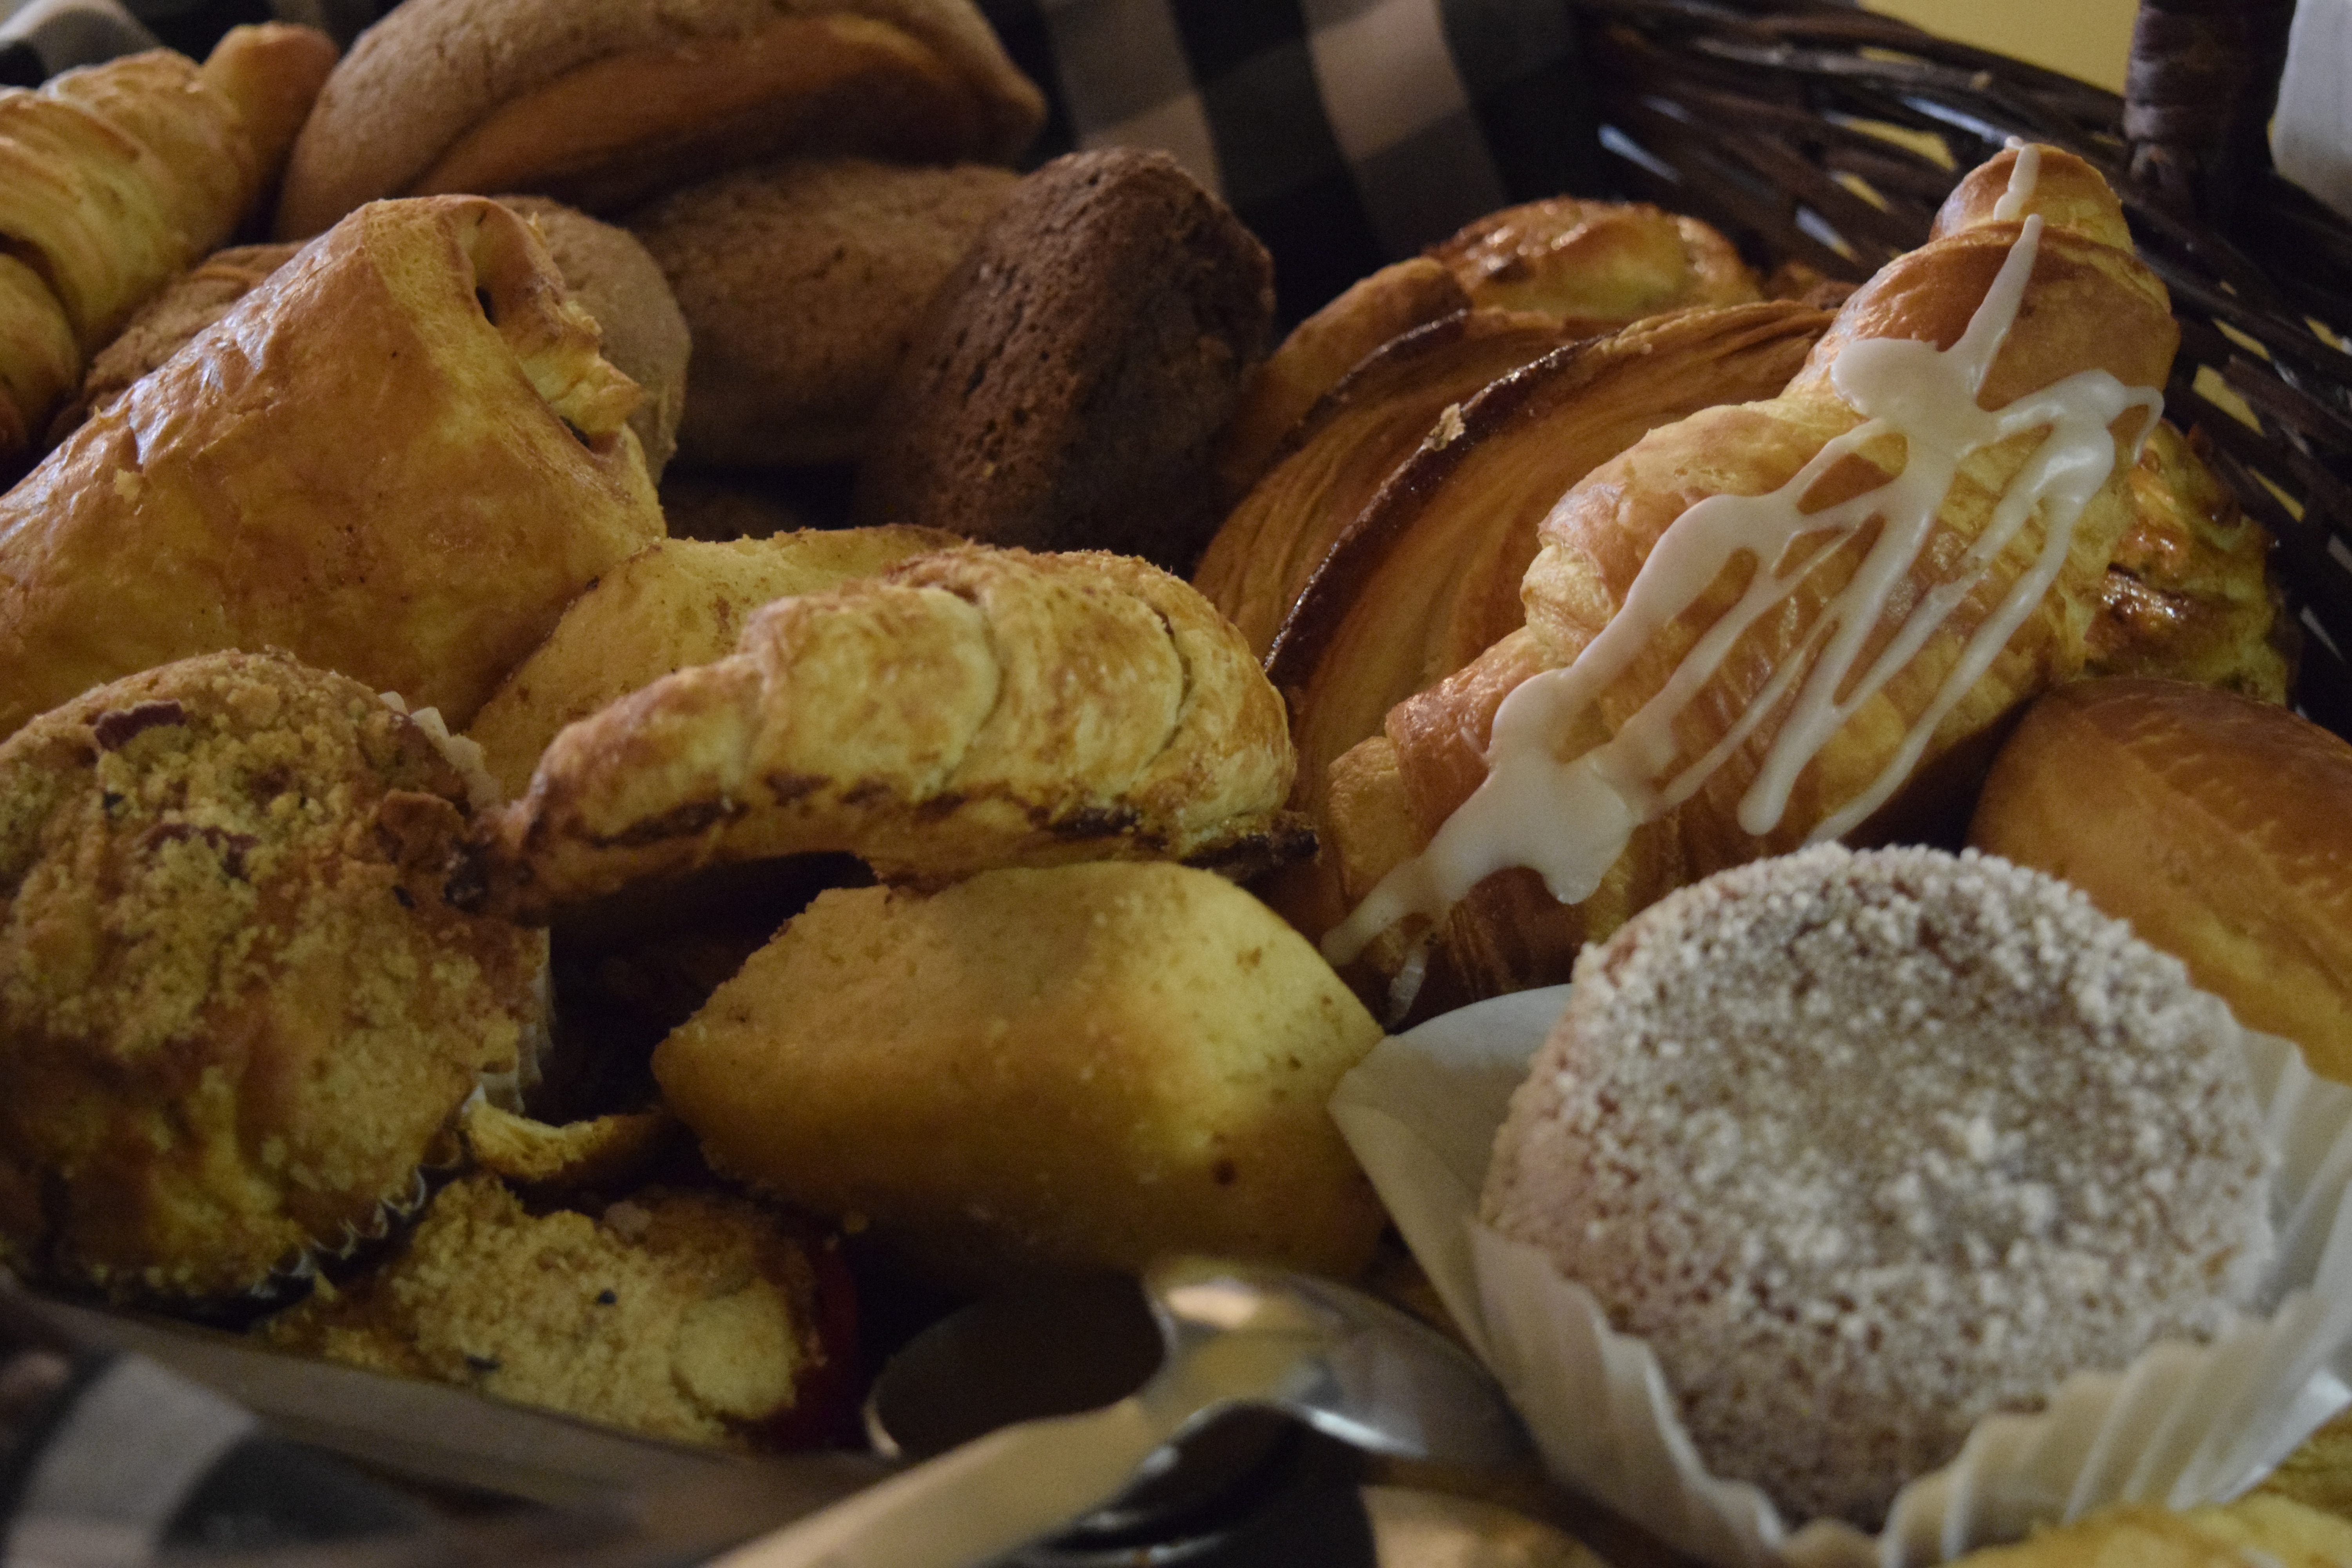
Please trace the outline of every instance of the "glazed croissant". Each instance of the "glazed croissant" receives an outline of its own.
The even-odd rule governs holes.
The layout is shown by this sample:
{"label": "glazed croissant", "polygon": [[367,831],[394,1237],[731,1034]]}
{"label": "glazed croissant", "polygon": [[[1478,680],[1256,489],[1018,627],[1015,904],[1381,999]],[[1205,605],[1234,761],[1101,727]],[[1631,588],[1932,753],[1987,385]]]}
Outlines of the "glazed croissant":
{"label": "glazed croissant", "polygon": [[1930,244],[1891,263],[1851,299],[1789,388],[1767,403],[1714,407],[1654,433],[1570,490],[1546,521],[1521,592],[1528,624],[1454,677],[1391,710],[1384,732],[1334,767],[1333,827],[1358,906],[1325,945],[1341,962],[1379,942],[1374,967],[1398,973],[1434,928],[1433,1002],[1559,979],[1578,946],[1676,885],[1816,838],[1897,835],[1937,809],[1938,786],[1974,773],[1995,726],[2021,701],[2079,669],[2106,564],[2128,516],[2122,479],[2156,419],[2177,334],[2162,284],[2133,256],[2118,202],[2089,164],[2048,148],[2014,148],[1969,174],[1941,211]]}
{"label": "glazed croissant", "polygon": [[254,205],[286,154],[302,114],[334,59],[332,42],[311,29],[274,25],[233,29],[203,67],[169,50],[153,50],[62,74],[39,89],[0,89],[0,229],[11,241],[0,275],[0,460],[29,451],[88,361],[139,304],[176,272],[221,244]]}
{"label": "glazed croissant", "polygon": [[887,878],[938,882],[995,867],[1112,858],[1223,859],[1273,833],[1295,766],[1281,702],[1233,628],[1183,582],[1128,556],[967,548],[924,555],[827,592],[782,598],[753,616],[731,657],[677,671],[561,731],[543,752],[528,794],[505,811],[492,847],[493,879],[502,904],[527,916],[710,863],[820,850],[858,854]]}

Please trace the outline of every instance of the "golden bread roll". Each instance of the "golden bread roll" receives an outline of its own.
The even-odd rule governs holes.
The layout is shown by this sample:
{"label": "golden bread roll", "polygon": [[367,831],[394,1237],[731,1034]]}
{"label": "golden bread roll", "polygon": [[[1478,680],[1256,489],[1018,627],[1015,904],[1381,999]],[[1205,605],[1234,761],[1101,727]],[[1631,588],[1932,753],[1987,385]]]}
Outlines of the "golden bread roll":
{"label": "golden bread roll", "polygon": [[856,1222],[915,1272],[960,1285],[1013,1280],[1034,1269],[1137,1268],[1171,1250],[1263,1258],[1345,1277],[1364,1266],[1383,1222],[1381,1208],[1324,1107],[1337,1079],[1379,1040],[1379,1027],[1307,942],[1248,895],[1214,875],[1172,865],[1100,864],[988,872],[933,895],[876,888],[823,894],[656,1049],[654,1065],[667,1104],[696,1132],[714,1167],[803,1207]]}
{"label": "golden bread roll", "polygon": [[1044,123],[1044,98],[1012,62],[971,0],[631,0],[583,8],[573,0],[408,0],[367,29],[335,69],[295,145],[276,220],[280,238],[315,234],[364,201],[391,195],[508,190],[549,195],[593,213],[616,213],[736,164],[793,155],[862,154],[908,163],[1011,162]]}
{"label": "golden bread roll", "polygon": [[1220,524],[1192,574],[1195,586],[1233,621],[1260,657],[1267,653],[1317,569],[1400,463],[1441,428],[1445,410],[1475,395],[1486,384],[1575,341],[1555,320],[1530,313],[1481,310],[1454,314],[1390,341],[1349,372],[1288,438],[1276,459]]}
{"label": "golden bread roll", "polygon": [[455,910],[445,900],[472,811],[470,781],[428,731],[358,682],[275,657],[225,653],[182,661],[94,689],[0,743],[0,1261],[27,1276],[133,1299],[231,1300],[272,1289],[420,1199],[419,1165],[454,1163],[456,1113],[486,1078],[514,1081],[531,1068],[544,1031],[545,935]]}
{"label": "golden bread roll", "polygon": [[1449,268],[1475,306],[1540,311],[1602,331],[1654,314],[1695,306],[1729,306],[1762,299],[1758,280],[1727,238],[1700,219],[1668,213],[1648,205],[1556,196],[1500,210],[1466,226],[1425,253]]}
{"label": "golden bread roll", "polygon": [[525,220],[486,198],[451,197],[372,205],[246,296],[226,317],[79,429],[0,501],[0,733],[95,683],[204,650],[278,646],[467,723],[497,680],[548,633],[566,603],[598,574],[663,533],[658,504],[626,421],[637,389],[598,356],[596,327],[565,295],[546,250]]}
{"label": "golden bread roll", "polygon": [[688,459],[698,464],[760,468],[851,461],[861,455],[868,416],[906,355],[934,294],[1018,180],[1012,171],[981,163],[915,168],[846,158],[797,160],[736,171],[691,185],[632,216],[629,225],[667,275],[697,342],[678,438]]}
{"label": "golden bread roll", "polygon": [[510,798],[521,796],[547,744],[562,728],[678,669],[726,658],[753,614],[773,600],[794,595],[826,592],[855,577],[869,576],[898,562],[961,542],[935,530],[887,528],[807,531],[727,542],[674,539],[655,542],[604,573],[568,606],[546,640],[502,679],[467,732],[485,749],[488,768]]}
{"label": "golden bread roll", "polygon": [[331,41],[309,28],[275,25],[231,29],[204,66],[169,50],[152,50],[60,74],[38,89],[0,89],[0,228],[12,250],[0,279],[0,461],[37,448],[59,402],[79,379],[86,357],[110,340],[133,310],[181,269],[222,243],[265,192],[333,51]]}
{"label": "golden bread roll", "polygon": [[585,1211],[536,1212],[485,1173],[444,1187],[397,1257],[341,1287],[322,1281],[313,1297],[259,1327],[268,1343],[383,1373],[444,1382],[661,1438],[715,1447],[766,1450],[822,1431],[814,1406],[838,1398],[849,1344],[830,1342],[843,1273],[824,1245],[805,1243],[748,1199],[710,1192],[652,1189]]}
{"label": "golden bread roll", "polygon": [[2224,997],[2244,1025],[2296,1041],[2315,1072],[2352,1083],[2352,744],[2280,706],[2187,683],[2118,677],[2063,686],[2033,704],[1998,755],[1968,831],[1971,844],[2075,882],[2107,913],[2127,921],[2142,939],[2181,958],[2199,984]]}
{"label": "golden bread roll", "polygon": [[1182,582],[1132,558],[1098,554],[1041,555],[967,547],[918,557],[830,591],[781,599],[751,616],[732,656],[666,677],[561,731],[541,755],[530,789],[495,824],[498,895],[530,914],[718,862],[828,849],[856,854],[887,878],[936,882],[997,866],[1118,858],[1204,859],[1252,855],[1274,830],[1294,767],[1281,702],[1230,626]]}
{"label": "golden bread roll", "polygon": [[[1326,944],[1342,961],[1385,939],[1377,967],[1396,972],[1433,929],[1433,964],[1459,969],[1446,952],[1528,948],[1555,957],[1603,932],[1586,913],[1623,913],[1712,871],[1821,838],[1911,832],[1969,799],[2000,724],[2026,700],[2079,670],[2107,563],[2129,518],[2123,479],[2156,417],[2177,334],[2162,283],[2134,256],[2117,200],[2091,165],[2052,149],[2010,148],[1960,182],[1923,247],[1894,260],[1853,297],[1779,398],[1708,409],[1654,432],[1569,491],[1548,519],[1523,587],[1528,633],[1391,712],[1385,730],[1425,849],[1389,872]],[[1550,933],[1490,941],[1437,928],[1486,918],[1465,899],[1490,881],[1515,902],[1496,918],[1551,924]],[[1562,975],[1461,975],[1474,995]]]}
{"label": "golden bread roll", "polygon": [[[656,484],[672,452],[684,400],[690,341],[688,329],[658,267],[628,232],[544,198],[507,196],[499,202],[532,222],[574,300],[596,321],[602,357],[639,386],[643,398],[628,420]],[[59,442],[97,408],[158,365],[219,318],[301,248],[296,242],[276,242],[221,249],[176,277],[148,300],[90,363],[79,395],[59,412],[50,426],[50,442]]]}

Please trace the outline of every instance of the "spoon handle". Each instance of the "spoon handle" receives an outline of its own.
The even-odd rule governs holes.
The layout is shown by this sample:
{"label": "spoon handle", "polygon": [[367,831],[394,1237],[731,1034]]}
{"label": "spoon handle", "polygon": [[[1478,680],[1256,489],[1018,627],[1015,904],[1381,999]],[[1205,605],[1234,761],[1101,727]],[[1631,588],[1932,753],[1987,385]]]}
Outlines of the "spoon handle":
{"label": "spoon handle", "polygon": [[1138,1397],[1099,1410],[1008,1426],[898,1474],[834,1506],[716,1558],[709,1568],[969,1568],[1049,1533],[1118,1494],[1148,1456],[1172,1435]]}

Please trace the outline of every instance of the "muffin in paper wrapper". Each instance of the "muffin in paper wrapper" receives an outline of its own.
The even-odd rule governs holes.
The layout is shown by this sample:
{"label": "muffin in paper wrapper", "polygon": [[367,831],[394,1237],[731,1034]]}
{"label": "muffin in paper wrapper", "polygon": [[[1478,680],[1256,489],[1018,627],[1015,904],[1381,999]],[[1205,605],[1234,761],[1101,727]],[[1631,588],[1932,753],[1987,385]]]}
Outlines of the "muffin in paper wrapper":
{"label": "muffin in paper wrapper", "polygon": [[1568,996],[1565,985],[1484,1001],[1386,1040],[1339,1085],[1330,1110],[1447,1309],[1525,1417],[1551,1474],[1685,1552],[1716,1565],[1785,1563],[1810,1568],[1935,1563],[2114,1502],[2137,1501],[2179,1508],[2227,1500],[2248,1489],[2352,1398],[2352,1089],[2313,1077],[2290,1041],[2240,1031],[2267,1140],[2280,1155],[2270,1202],[2279,1246],[2256,1307],[2209,1342],[2160,1342],[2121,1372],[2081,1372],[2066,1379],[2039,1414],[1988,1415],[1974,1426],[1958,1458],[1901,1489],[1877,1537],[1839,1520],[1788,1521],[1759,1487],[1709,1475],[1688,1437],[1656,1359],[1643,1341],[1613,1331],[1595,1298],[1559,1274],[1548,1255],[1480,1225],[1477,1208],[1496,1129]]}

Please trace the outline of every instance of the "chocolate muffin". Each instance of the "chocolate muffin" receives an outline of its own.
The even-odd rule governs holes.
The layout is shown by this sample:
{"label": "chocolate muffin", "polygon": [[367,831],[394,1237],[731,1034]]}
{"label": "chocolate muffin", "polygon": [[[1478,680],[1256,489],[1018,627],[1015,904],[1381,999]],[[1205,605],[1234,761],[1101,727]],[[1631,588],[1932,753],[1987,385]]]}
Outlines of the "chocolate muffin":
{"label": "chocolate muffin", "polygon": [[938,526],[983,542],[1040,550],[1103,549],[1142,556],[1179,573],[1187,571],[1217,521],[1222,492],[1213,469],[1213,446],[1268,338],[1274,305],[1271,263],[1264,248],[1223,204],[1164,153],[1120,149],[1067,154],[1023,179],[943,286],[874,417],[854,509],[858,521]]}

